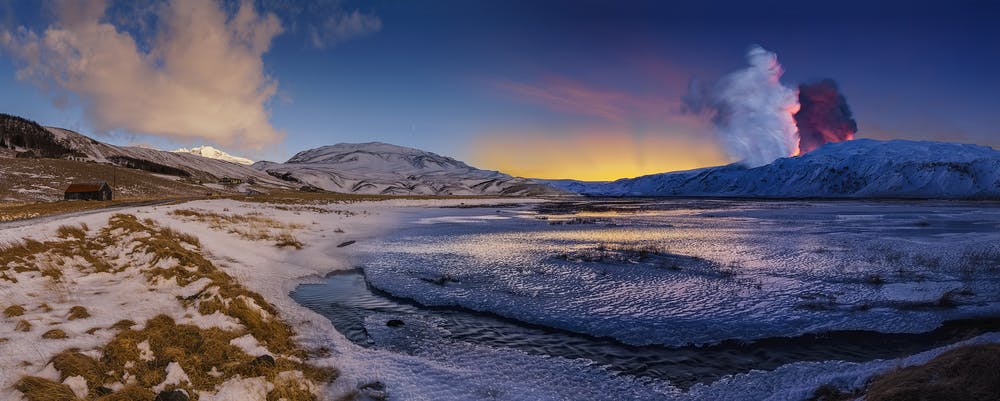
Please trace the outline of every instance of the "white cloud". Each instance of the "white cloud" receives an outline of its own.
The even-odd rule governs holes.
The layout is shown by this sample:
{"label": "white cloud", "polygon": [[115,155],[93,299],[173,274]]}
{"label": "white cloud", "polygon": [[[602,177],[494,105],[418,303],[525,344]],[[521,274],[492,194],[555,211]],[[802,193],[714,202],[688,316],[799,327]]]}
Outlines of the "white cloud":
{"label": "white cloud", "polygon": [[107,131],[118,129],[185,141],[204,140],[245,149],[259,149],[282,140],[283,134],[269,124],[268,102],[277,92],[277,81],[264,72],[262,57],[269,49],[272,39],[283,31],[281,23],[273,13],[259,14],[250,0],[245,0],[233,15],[228,15],[217,2],[198,0],[172,0],[156,9],[157,28],[146,50],[141,50],[132,34],[105,21],[106,3],[102,0],[55,2],[56,21],[40,34],[20,27],[16,32],[0,32],[0,45],[20,62],[17,78],[30,80],[43,88],[71,93],[81,102],[86,116],[98,130]]}
{"label": "white cloud", "polygon": [[317,27],[313,27],[310,33],[310,38],[313,45],[318,48],[322,48],[335,45],[342,42],[353,38],[365,36],[375,33],[381,30],[382,26],[382,20],[376,15],[362,14],[358,9],[352,12],[348,13],[336,13],[329,16]]}

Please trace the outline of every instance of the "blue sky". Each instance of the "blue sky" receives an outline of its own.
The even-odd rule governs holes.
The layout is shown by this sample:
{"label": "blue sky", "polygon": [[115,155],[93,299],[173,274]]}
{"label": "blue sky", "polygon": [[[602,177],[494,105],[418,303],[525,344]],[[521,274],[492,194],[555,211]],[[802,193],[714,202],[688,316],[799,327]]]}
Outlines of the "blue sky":
{"label": "blue sky", "polygon": [[[557,175],[546,164],[561,164],[565,177],[604,177],[585,174],[565,153],[589,154],[595,166],[601,149],[608,149],[610,162],[631,166],[621,171],[604,167],[604,175],[697,167],[726,161],[712,137],[711,126],[680,113],[679,102],[692,78],[712,80],[744,65],[744,52],[755,43],[776,53],[786,72],[782,80],[788,86],[825,77],[837,80],[859,124],[859,137],[946,140],[1000,146],[1000,113],[995,113],[1000,85],[1000,32],[996,2],[765,1],[761,2],[686,1],[673,2],[555,1],[387,1],[323,2],[262,1],[251,5],[260,21],[272,13],[281,24],[258,59],[265,81],[275,84],[273,93],[261,90],[266,101],[233,106],[267,113],[263,124],[282,134],[280,139],[241,140],[238,134],[216,137],[214,132],[196,135],[141,132],[156,128],[114,115],[95,116],[85,105],[105,104],[86,88],[87,79],[65,85],[17,76],[30,63],[17,48],[0,48],[0,111],[20,115],[46,124],[68,127],[116,144],[143,143],[167,149],[209,143],[258,159],[283,160],[300,150],[340,142],[381,141],[433,151],[489,168],[499,168],[521,174]],[[155,46],[169,2],[112,3],[97,19],[134,38],[139,54]],[[0,30],[13,33],[30,31],[41,37],[48,27],[60,26],[58,3],[0,0]],[[240,7],[239,2],[213,3],[231,18]],[[497,155],[517,152],[516,166]],[[133,91],[161,90],[137,82]],[[260,128],[261,120],[232,130]],[[184,113],[184,106],[165,105],[175,113]]]}

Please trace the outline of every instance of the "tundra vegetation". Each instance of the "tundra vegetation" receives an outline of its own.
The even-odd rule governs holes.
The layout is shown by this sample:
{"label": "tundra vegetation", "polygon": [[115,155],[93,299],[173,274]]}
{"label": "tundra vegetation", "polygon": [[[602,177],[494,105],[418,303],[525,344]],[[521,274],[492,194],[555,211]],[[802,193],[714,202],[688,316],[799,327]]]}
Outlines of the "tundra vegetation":
{"label": "tundra vegetation", "polygon": [[[81,333],[66,325],[111,318],[97,315],[97,309],[60,301],[59,297],[21,300],[19,304],[3,305],[3,325],[10,325],[22,341],[71,342],[76,337],[111,332],[110,341],[95,349],[66,348],[38,366],[50,364],[58,373],[58,380],[42,375],[20,377],[13,386],[29,401],[86,400],[154,400],[159,393],[181,391],[194,401],[231,380],[258,380],[268,400],[316,400],[322,386],[338,377],[334,368],[309,364],[310,353],[295,342],[295,331],[281,318],[277,310],[260,295],[247,289],[205,257],[198,238],[128,214],[115,214],[101,229],[93,230],[84,225],[59,227],[55,238],[46,241],[28,240],[2,246],[0,253],[0,280],[11,282],[45,280],[46,287],[72,291],[73,279],[95,274],[107,275],[109,281],[135,279],[146,281],[149,292],[186,290],[190,295],[173,297],[183,316],[160,314],[143,321],[119,320],[113,324],[97,325]],[[181,212],[181,216],[193,216],[213,224],[255,221],[265,225],[275,223],[260,215],[237,220],[219,215]],[[47,322],[42,326],[32,324],[37,314],[58,314],[63,321]],[[178,321],[182,318],[204,322],[232,322],[236,324],[191,324]],[[246,343],[263,352],[251,354]],[[247,236],[262,235],[250,230]]]}

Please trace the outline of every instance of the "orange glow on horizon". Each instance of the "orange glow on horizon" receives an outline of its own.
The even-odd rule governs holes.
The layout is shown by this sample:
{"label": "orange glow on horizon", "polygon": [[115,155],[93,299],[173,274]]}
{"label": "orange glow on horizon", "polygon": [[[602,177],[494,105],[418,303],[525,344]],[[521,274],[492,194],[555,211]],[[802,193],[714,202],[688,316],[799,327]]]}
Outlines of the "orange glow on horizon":
{"label": "orange glow on horizon", "polygon": [[563,139],[550,136],[525,134],[488,135],[478,138],[471,153],[473,165],[496,170],[519,177],[554,179],[573,179],[595,181],[605,181],[673,171],[678,171],[725,164],[731,162],[717,146],[709,140],[699,140],[665,136],[637,136],[626,133],[579,134]]}

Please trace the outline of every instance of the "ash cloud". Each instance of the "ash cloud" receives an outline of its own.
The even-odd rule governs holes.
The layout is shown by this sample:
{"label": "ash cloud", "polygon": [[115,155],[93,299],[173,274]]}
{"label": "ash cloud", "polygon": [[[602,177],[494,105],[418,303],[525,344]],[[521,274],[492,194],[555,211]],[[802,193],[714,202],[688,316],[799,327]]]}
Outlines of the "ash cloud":
{"label": "ash cloud", "polygon": [[793,115],[799,133],[799,153],[805,153],[813,150],[828,142],[839,142],[853,139],[858,127],[853,117],[845,97],[840,91],[836,82],[831,79],[824,79],[819,81],[800,85],[798,96],[800,107],[799,111]]}
{"label": "ash cloud", "polygon": [[12,31],[0,30],[0,46],[18,62],[18,79],[29,80],[59,98],[70,97],[80,102],[89,121],[100,131],[121,130],[170,138],[185,142],[204,140],[245,149],[259,149],[279,141],[284,135],[269,124],[268,102],[277,92],[277,81],[264,72],[262,56],[269,50],[272,40],[284,30],[275,14],[258,12],[252,1],[245,0],[228,14],[219,2],[198,0],[173,0],[154,8],[155,30],[145,42],[110,22],[107,5],[103,0],[53,2],[56,20],[40,33],[21,27]]}
{"label": "ash cloud", "polygon": [[745,68],[731,73],[707,87],[694,80],[683,100],[687,112],[711,115],[717,136],[726,152],[745,166],[755,167],[767,164],[778,158],[795,154],[798,149],[798,138],[795,122],[792,116],[798,109],[798,101],[795,90],[785,86],[780,81],[783,71],[775,53],[755,45],[750,48],[746,56],[748,64]]}

